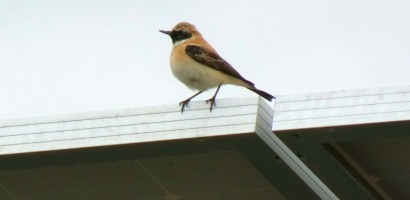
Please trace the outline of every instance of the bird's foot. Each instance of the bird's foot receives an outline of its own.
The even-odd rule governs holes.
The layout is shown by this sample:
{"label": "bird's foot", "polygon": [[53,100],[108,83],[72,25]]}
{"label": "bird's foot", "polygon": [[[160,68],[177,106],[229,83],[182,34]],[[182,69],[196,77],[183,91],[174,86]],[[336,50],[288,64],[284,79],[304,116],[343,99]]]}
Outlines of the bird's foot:
{"label": "bird's foot", "polygon": [[188,103],[190,102],[191,98],[189,98],[185,100],[180,102],[179,104],[181,107],[181,113],[183,113],[185,107],[188,107]]}
{"label": "bird's foot", "polygon": [[207,105],[210,101],[211,106],[210,107],[210,112],[211,112],[213,107],[216,107],[215,98],[216,97],[213,97],[207,100],[206,101]]}

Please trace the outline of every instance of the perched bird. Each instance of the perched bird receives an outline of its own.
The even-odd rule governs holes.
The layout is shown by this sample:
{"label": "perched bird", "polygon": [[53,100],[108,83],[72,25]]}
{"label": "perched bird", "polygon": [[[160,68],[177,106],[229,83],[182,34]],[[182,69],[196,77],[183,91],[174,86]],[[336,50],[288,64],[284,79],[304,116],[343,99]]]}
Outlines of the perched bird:
{"label": "perched bird", "polygon": [[216,107],[215,100],[216,96],[221,86],[225,84],[230,84],[244,87],[256,93],[271,102],[275,97],[261,90],[256,89],[253,83],[244,78],[212,48],[193,25],[186,22],[180,22],[170,31],[159,30],[161,32],[170,36],[173,42],[173,46],[170,57],[171,71],[176,78],[183,83],[190,89],[199,91],[199,92],[180,103],[182,113],[192,98],[209,89],[217,87],[217,89],[213,97],[207,100],[206,103],[210,103],[210,112],[215,105]]}

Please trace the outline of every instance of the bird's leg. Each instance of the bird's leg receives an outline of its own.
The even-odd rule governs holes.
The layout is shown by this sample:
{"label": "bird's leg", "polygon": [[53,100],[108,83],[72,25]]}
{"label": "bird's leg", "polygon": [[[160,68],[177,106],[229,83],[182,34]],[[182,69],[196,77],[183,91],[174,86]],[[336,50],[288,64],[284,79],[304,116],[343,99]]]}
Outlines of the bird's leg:
{"label": "bird's leg", "polygon": [[221,84],[220,84],[217,89],[213,97],[207,100],[206,101],[207,105],[210,101],[211,104],[210,109],[210,113],[212,110],[213,106],[216,106],[215,99],[219,90],[221,86]]}
{"label": "bird's leg", "polygon": [[181,111],[181,113],[183,113],[184,107],[188,107],[188,103],[189,103],[191,99],[198,95],[202,93],[204,91],[199,91],[199,92],[189,98],[185,100],[180,102],[179,105],[182,106]]}

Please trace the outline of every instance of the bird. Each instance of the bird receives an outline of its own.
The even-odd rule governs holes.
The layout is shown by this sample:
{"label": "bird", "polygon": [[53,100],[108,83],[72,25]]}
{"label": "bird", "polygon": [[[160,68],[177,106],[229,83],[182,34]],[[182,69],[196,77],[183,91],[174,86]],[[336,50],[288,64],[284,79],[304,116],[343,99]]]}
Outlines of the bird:
{"label": "bird", "polygon": [[169,35],[172,40],[173,46],[170,57],[170,65],[173,75],[190,89],[198,92],[192,96],[180,102],[181,109],[181,113],[183,113],[185,107],[188,107],[188,103],[196,96],[209,89],[215,88],[217,87],[215,94],[210,99],[206,100],[206,104],[210,103],[210,112],[212,112],[213,107],[216,107],[215,99],[222,85],[229,84],[244,87],[256,93],[268,101],[272,101],[275,97],[267,92],[257,89],[252,82],[246,79],[241,75],[226,61],[219,55],[216,51],[202,36],[195,26],[187,22],[180,22],[169,31],[163,30],[158,30],[162,33]]}

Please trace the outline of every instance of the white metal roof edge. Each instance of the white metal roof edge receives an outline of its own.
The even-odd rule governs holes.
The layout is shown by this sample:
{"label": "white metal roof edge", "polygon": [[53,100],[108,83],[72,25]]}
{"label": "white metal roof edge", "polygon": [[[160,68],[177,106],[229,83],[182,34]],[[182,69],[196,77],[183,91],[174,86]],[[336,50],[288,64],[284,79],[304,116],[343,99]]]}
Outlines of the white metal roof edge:
{"label": "white metal roof edge", "polygon": [[313,100],[326,99],[346,97],[364,96],[369,95],[382,94],[386,94],[399,93],[403,91],[410,91],[410,83],[408,84],[404,84],[384,86],[365,87],[359,88],[341,89],[337,90],[323,91],[310,92],[302,93],[293,93],[277,94],[276,96],[277,98],[276,103],[279,103],[292,101]]}
{"label": "white metal roof edge", "polygon": [[275,105],[275,110],[273,120],[273,131],[278,131],[324,127],[340,126],[375,123],[401,121],[405,121],[410,120],[410,85],[396,85],[390,86],[366,88],[346,90],[337,90],[326,92],[322,92],[299,94],[278,95]]}
{"label": "white metal roof edge", "polygon": [[[35,124],[56,122],[60,122],[78,120],[83,120],[105,118],[109,118],[115,116],[124,116],[139,115],[161,113],[166,113],[175,112],[180,113],[180,109],[178,102],[172,104],[167,104],[155,106],[137,107],[129,108],[125,108],[95,111],[90,111],[75,113],[68,113],[52,115],[36,116],[16,118],[0,119],[0,127],[15,126],[29,124]],[[259,97],[248,97],[246,98],[229,98],[217,99],[217,108],[221,107],[231,107],[254,104],[259,104]],[[200,101],[193,101],[189,103],[189,107],[184,110],[184,115],[181,116],[187,118],[190,116],[189,113],[198,110],[209,110],[209,104],[205,104],[205,99]]]}
{"label": "white metal roof edge", "polygon": [[[178,139],[183,139],[249,133],[254,133],[257,125],[262,123],[271,128],[272,116],[272,109],[266,103],[262,106],[259,97],[237,99],[222,99],[216,102],[218,107],[209,112],[209,105],[201,101],[192,103],[187,110],[181,113],[178,106],[172,105],[153,107],[146,107],[139,109],[129,109],[136,112],[130,112],[126,109],[97,112],[51,116],[45,116],[34,118],[12,120],[5,123],[0,128],[0,154],[8,154],[88,147],[159,141]],[[153,109],[160,112],[153,114]]]}
{"label": "white metal roof edge", "polygon": [[[317,92],[301,94],[295,94],[277,95],[277,99],[270,105],[264,100],[259,97],[217,99],[217,107],[211,112],[209,112],[209,105],[202,101],[194,101],[190,103],[188,108],[181,115],[178,103],[173,104],[147,107],[127,108],[110,110],[63,114],[57,115],[10,119],[0,119],[0,129],[9,127],[20,126],[25,126],[54,123],[59,127],[58,123],[64,123],[66,128],[68,123],[87,120],[91,123],[91,121],[105,119],[104,123],[113,119],[136,116],[143,115],[151,115],[151,118],[161,116],[165,114],[173,113],[172,118],[178,118],[178,120],[189,120],[201,118],[217,117],[222,117],[226,114],[229,115],[233,113],[236,107],[258,105],[259,109],[258,113],[267,119],[273,116],[273,122],[266,121],[269,125],[273,126],[273,130],[287,130],[334,126],[340,126],[352,124],[361,124],[410,120],[410,85],[398,85],[394,86],[389,86],[344,90],[337,90],[326,92]],[[271,106],[275,107],[280,112],[274,112]],[[144,123],[150,123],[154,121],[145,119]],[[37,129],[28,126],[34,133]],[[367,104],[368,100],[373,100],[371,104]]]}

